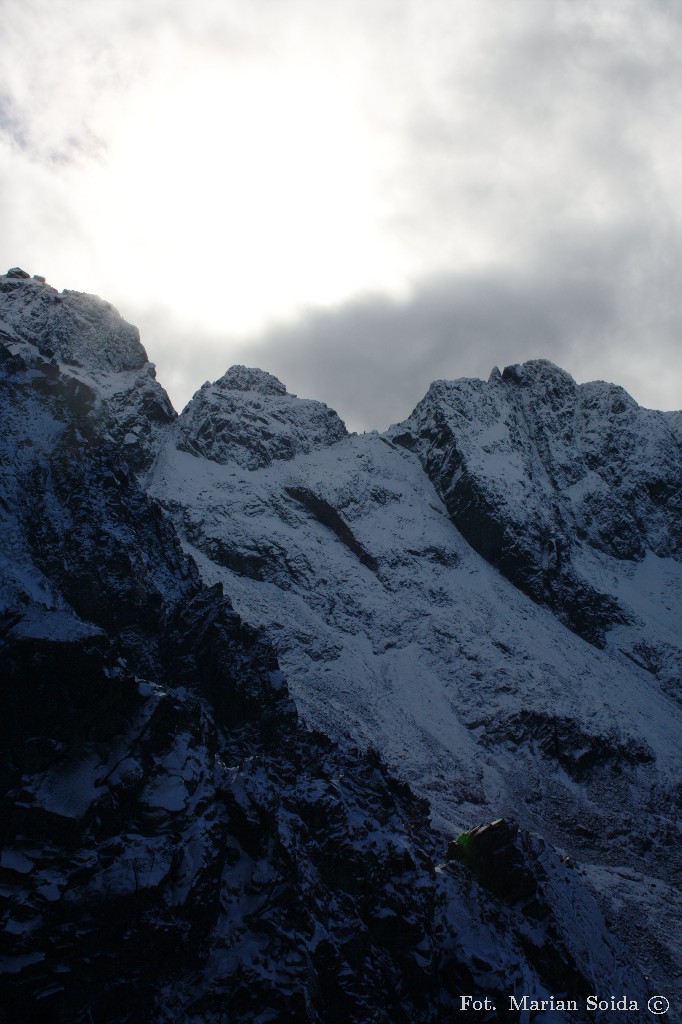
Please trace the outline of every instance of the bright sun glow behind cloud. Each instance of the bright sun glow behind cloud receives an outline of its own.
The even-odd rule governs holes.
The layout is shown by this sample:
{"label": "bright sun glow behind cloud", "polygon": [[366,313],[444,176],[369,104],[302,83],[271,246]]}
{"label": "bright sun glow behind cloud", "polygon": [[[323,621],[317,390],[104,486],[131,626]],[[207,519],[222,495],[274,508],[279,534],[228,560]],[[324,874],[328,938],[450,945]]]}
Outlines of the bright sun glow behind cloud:
{"label": "bright sun glow behind cloud", "polygon": [[[106,204],[98,209],[99,189],[91,195],[93,217],[108,221],[106,229],[119,248],[117,258],[137,264],[140,302],[165,298],[177,279],[200,271],[205,282],[201,299],[201,319],[212,330],[226,327],[225,302],[229,302],[229,325],[233,331],[250,331],[262,326],[264,317],[289,313],[293,296],[300,304],[337,301],[361,287],[394,287],[399,268],[381,238],[380,156],[348,90],[316,70],[302,71],[292,68],[229,71],[213,66],[188,69],[179,80],[148,89],[110,135],[110,155],[99,171]],[[197,313],[197,293],[189,287],[176,292],[177,312],[190,318]]]}
{"label": "bright sun glow behind cloud", "polygon": [[[257,361],[286,375],[286,382],[339,405],[356,398],[358,376],[367,376],[367,418],[387,395],[386,365],[411,384],[405,406],[436,376],[487,375],[493,362],[553,357],[579,378],[607,378],[631,387],[640,402],[668,408],[679,405],[679,376],[668,369],[679,358],[681,225],[678,209],[682,166],[674,125],[680,109],[682,14],[665,0],[513,0],[333,0],[145,0],[6,0],[0,37],[0,241],[7,262],[47,276],[51,285],[100,293],[138,325],[161,378],[180,406],[208,376],[217,376],[232,362]],[[333,345],[347,356],[345,393],[330,392],[330,357],[305,328],[336,308],[341,329]]]}
{"label": "bright sun glow behind cloud", "polygon": [[178,322],[235,338],[259,331],[272,322],[310,307],[344,301],[357,292],[376,290],[395,295],[404,293],[415,266],[386,226],[391,215],[388,170],[395,161],[390,134],[377,128],[371,97],[371,69],[351,4],[328,19],[312,6],[304,31],[282,9],[232,3],[199,5],[193,17],[171,2],[140,16],[143,23],[134,34],[136,13],[126,3],[103,5],[100,19],[77,1],[58,10],[33,0],[33,26],[40,18],[44,32],[30,72],[18,55],[33,29],[29,11],[13,11],[7,76],[16,108],[8,107],[11,145],[0,139],[15,178],[33,179],[33,193],[23,216],[30,248],[41,252],[40,267],[18,251],[17,255],[58,285],[104,293],[132,314],[157,307],[171,308]]}

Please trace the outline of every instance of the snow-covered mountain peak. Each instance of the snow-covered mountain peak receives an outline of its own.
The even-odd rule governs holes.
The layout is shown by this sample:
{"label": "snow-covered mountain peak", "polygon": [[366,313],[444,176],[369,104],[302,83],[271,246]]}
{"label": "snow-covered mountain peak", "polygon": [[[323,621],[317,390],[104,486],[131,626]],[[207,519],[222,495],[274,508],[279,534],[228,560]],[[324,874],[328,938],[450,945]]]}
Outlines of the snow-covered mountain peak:
{"label": "snow-covered mountain peak", "polygon": [[124,449],[131,465],[137,469],[145,468],[153,457],[157,432],[174,419],[175,414],[166,392],[156,380],[154,365],[149,362],[136,327],[126,322],[112,305],[96,296],[75,291],[58,292],[40,277],[30,278],[21,268],[14,268],[0,277],[0,344],[3,354],[13,362],[15,386],[35,391],[41,387],[51,389],[67,407],[77,400],[80,413],[80,429]]}
{"label": "snow-covered mountain peak", "polygon": [[[348,434],[338,415],[320,402],[299,399],[265,372],[238,366],[202,388],[177,420],[133,331],[101,299],[53,289],[14,267],[0,287],[0,671],[4,683],[0,722],[0,814],[7,825],[0,854],[0,1002],[19,1019],[91,1019],[106,1024],[288,1020],[313,1024],[450,1020],[462,994],[629,992],[646,1011],[644,972],[679,1003],[679,789],[681,548],[680,415],[644,411],[613,384],[580,385],[546,360],[494,370],[489,380],[437,381],[409,419],[386,434]],[[593,885],[609,917],[605,925],[589,891]],[[301,728],[289,692],[310,728]]]}
{"label": "snow-covered mountain peak", "polygon": [[593,564],[595,551],[619,559],[641,560],[648,549],[659,557],[679,557],[682,523],[679,501],[679,468],[682,457],[678,414],[642,410],[623,389],[601,382],[578,385],[567,372],[546,360],[535,360],[493,372],[488,380],[436,381],[410,417],[388,433],[394,441],[416,452],[455,523],[473,547],[526,593],[553,608],[566,624],[592,642],[603,643],[604,631],[628,617],[619,603],[608,597],[602,570]]}
{"label": "snow-covered mountain peak", "polygon": [[232,365],[216,383],[216,387],[222,390],[228,390],[244,392],[252,391],[264,395],[287,395],[287,388],[277,377],[263,370],[242,365]]}
{"label": "snow-covered mountain peak", "polygon": [[147,362],[147,354],[140,341],[138,329],[125,321],[111,304],[94,295],[67,290],[60,293],[39,277],[19,276],[20,268],[15,268],[0,277],[0,321],[18,338],[36,345],[43,353],[69,364],[94,370],[118,372],[140,370]]}
{"label": "snow-covered mountain peak", "polygon": [[512,364],[505,367],[501,375],[503,381],[513,383],[524,388],[540,388],[550,390],[561,388],[574,392],[577,386],[575,381],[569,373],[549,360],[545,359],[533,359],[520,364]]}
{"label": "snow-covered mountain peak", "polygon": [[223,377],[212,383],[207,383],[197,392],[180,417],[176,429],[177,448],[222,464],[234,462],[243,468],[251,470],[263,468],[275,461],[293,459],[296,455],[327,447],[347,436],[347,431],[338,414],[323,403],[288,394],[285,385],[274,376],[262,370],[243,366],[232,366]]}

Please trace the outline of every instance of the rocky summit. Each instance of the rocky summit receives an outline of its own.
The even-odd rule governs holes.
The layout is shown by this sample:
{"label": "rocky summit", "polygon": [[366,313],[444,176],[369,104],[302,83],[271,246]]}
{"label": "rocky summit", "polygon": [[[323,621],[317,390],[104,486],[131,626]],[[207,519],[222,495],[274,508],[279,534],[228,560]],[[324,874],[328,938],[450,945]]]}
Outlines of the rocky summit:
{"label": "rocky summit", "polygon": [[333,409],[296,396],[266,371],[234,366],[176,415],[135,330],[106,301],[76,292],[59,292],[17,267],[0,279],[0,631],[0,914],[0,1023],[5,1024],[267,1024],[441,1024],[445,1021],[610,1021],[621,1004],[632,1021],[649,1021],[648,999],[664,994],[673,1009],[682,1003],[680,862],[682,615],[682,414],[642,410],[621,388],[600,381],[582,385],[544,359],[493,371],[489,380],[436,381],[408,419],[383,433],[350,434]]}

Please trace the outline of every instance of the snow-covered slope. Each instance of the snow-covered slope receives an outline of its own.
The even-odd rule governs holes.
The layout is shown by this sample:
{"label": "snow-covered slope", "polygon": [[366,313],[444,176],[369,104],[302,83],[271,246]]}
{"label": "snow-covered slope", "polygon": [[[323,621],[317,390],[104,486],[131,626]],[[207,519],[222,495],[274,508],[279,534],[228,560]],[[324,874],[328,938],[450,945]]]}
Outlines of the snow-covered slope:
{"label": "snow-covered slope", "polygon": [[[632,559],[582,537],[566,509],[564,475],[538,486],[538,466],[510,448],[498,472],[527,476],[529,530],[551,496],[571,551],[566,587],[553,583],[551,599],[500,573],[454,524],[445,471],[430,466],[425,409],[386,435],[348,436],[337,415],[318,402],[296,399],[270,374],[238,367],[202,390],[177,420],[132,327],[95,297],[55,291],[18,273],[0,278],[1,543],[2,805],[0,992],[10,1020],[38,1019],[106,1023],[171,1021],[440,1022],[453,1014],[463,993],[487,994],[505,1008],[510,994],[577,998],[580,1011],[548,1010],[537,1021],[584,1020],[587,993],[629,993],[641,1008],[627,1019],[647,1020],[645,971],[672,999],[680,968],[676,946],[680,712],[673,671],[679,648],[680,581],[672,489],[640,527],[641,547]],[[616,606],[589,639],[570,614],[575,579]],[[675,465],[660,454],[666,431],[656,426],[647,465],[666,465],[673,488]],[[626,452],[614,488],[644,517],[629,480]],[[463,442],[434,406],[439,441],[437,451]],[[502,815],[520,825],[503,822],[447,846],[461,830]],[[552,398],[537,429],[536,448],[555,431]],[[503,529],[516,489],[495,498]],[[521,536],[522,500],[508,520]],[[500,1020],[500,1009],[456,1018]],[[451,385],[484,394],[481,382]],[[470,419],[485,416],[472,397]]]}
{"label": "snow-covered slope", "polygon": [[[207,580],[223,582],[241,613],[263,628],[277,650],[299,708],[310,723],[334,736],[377,746],[390,765],[429,799],[437,823],[452,832],[505,812],[599,870],[627,869],[669,885],[680,868],[677,841],[682,711],[678,702],[682,589],[675,505],[675,418],[640,410],[618,390],[618,415],[626,409],[630,424],[623,451],[617,450],[618,430],[598,427],[598,412],[614,405],[611,385],[588,385],[580,419],[568,402],[579,391],[567,373],[542,362],[506,373],[522,397],[491,398],[482,382],[437,383],[410,420],[387,433],[342,437],[335,444],[252,469],[230,458],[211,463],[191,455],[184,413],[169,431],[148,487],[169,510]],[[500,537],[523,571],[521,578],[498,572],[498,549],[469,539],[452,524],[459,487],[469,488],[460,502],[482,536]],[[261,399],[258,422],[239,417],[222,428],[243,449],[269,428],[267,400]],[[645,937],[651,970],[675,957],[658,928]],[[586,477],[594,494],[604,476],[614,493],[589,520]],[[632,559],[617,551],[616,526],[625,517],[641,527],[625,537]],[[580,453],[591,469],[571,457],[578,447],[564,420],[586,423]],[[620,899],[624,923],[641,915],[639,888],[633,885],[632,904]],[[452,423],[465,424],[457,438],[474,468],[461,469]],[[650,496],[661,479],[668,488],[669,505]],[[438,397],[451,392],[460,395],[460,409]],[[298,430],[305,431],[309,418],[302,402]],[[490,389],[512,390],[497,374]],[[475,504],[471,477],[486,497]]]}
{"label": "snow-covered slope", "polygon": [[616,624],[635,621],[631,609],[624,608],[614,581],[626,563],[640,563],[648,553],[659,559],[682,558],[682,502],[680,482],[682,459],[682,414],[642,410],[623,389],[600,381],[578,386],[568,374],[547,361],[539,360],[493,372],[487,382],[477,380],[437,381],[409,418],[389,432],[393,439],[416,453],[446,506],[453,522],[475,549],[534,600],[547,604],[575,631],[601,646],[606,632]]}

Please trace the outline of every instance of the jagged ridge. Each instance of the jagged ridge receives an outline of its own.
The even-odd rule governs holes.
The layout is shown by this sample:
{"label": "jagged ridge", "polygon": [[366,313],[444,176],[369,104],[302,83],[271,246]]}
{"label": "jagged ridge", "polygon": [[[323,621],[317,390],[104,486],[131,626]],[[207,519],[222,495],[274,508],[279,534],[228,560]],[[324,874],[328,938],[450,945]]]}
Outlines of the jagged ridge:
{"label": "jagged ridge", "polygon": [[[387,772],[380,760],[301,728],[269,645],[236,614],[219,587],[207,588],[178,544],[167,515],[141,491],[134,473],[164,446],[154,484],[183,530],[193,520],[196,540],[226,540],[222,529],[276,538],[283,524],[301,533],[299,552],[288,534],[262,552],[286,629],[290,620],[280,586],[287,577],[301,625],[301,597],[313,588],[318,602],[335,592],[342,607],[327,618],[349,648],[387,625],[373,601],[379,592],[402,596],[388,609],[407,611],[387,640],[402,659],[407,645],[424,643],[408,607],[424,584],[416,566],[428,566],[431,606],[443,608],[442,626],[452,614],[447,588],[475,565],[418,473],[416,460],[383,438],[346,438],[330,411],[284,395],[279,381],[259,371],[229,370],[223,437],[255,430],[248,405],[228,406],[236,392],[261,397],[256,464],[242,466],[227,447],[208,462],[181,449],[193,416],[153,421],[136,405],[133,378],[153,380],[146,366],[104,372],[97,361],[75,368],[44,348],[49,325],[30,339],[7,327],[1,400],[6,418],[1,529],[6,540],[2,649],[6,708],[3,769],[8,798],[0,872],[12,895],[5,919],[12,942],[2,963],[5,1004],[23,1015],[32,999],[34,1019],[156,1020],[259,1020],[442,1020],[465,988],[502,997],[516,985],[516,964],[537,996],[564,988],[580,995],[608,981],[614,992],[625,986],[645,1004],[645,989],[608,934],[579,877],[545,843],[512,833],[493,849],[495,868],[456,862],[435,871],[444,840],[426,826],[425,806]],[[568,719],[553,740],[549,722],[542,758],[570,756],[597,788],[605,783],[604,760],[581,756],[575,744],[591,741]],[[615,742],[605,770],[625,772],[625,787],[640,785],[652,753]],[[523,724],[507,714],[508,728],[483,728],[484,744],[529,743]],[[468,746],[456,785],[473,796],[476,758]],[[213,527],[192,491],[193,465],[216,512]],[[271,401],[295,449],[272,444]],[[177,455],[184,469],[185,505],[167,477]],[[248,515],[224,504],[226,475],[234,501],[244,500]],[[230,582],[263,589],[253,578],[229,574]],[[225,409],[216,385],[207,404]],[[331,443],[338,478],[328,477]],[[328,585],[325,566],[340,570]],[[449,658],[460,666],[460,654],[450,645]],[[384,525],[368,531],[368,515]],[[25,290],[42,287],[19,277]]]}
{"label": "jagged ridge", "polygon": [[407,421],[391,429],[390,436],[417,454],[457,527],[477,551],[534,599],[548,604],[566,624],[591,642],[603,644],[606,630],[627,620],[627,614],[580,564],[578,553],[585,546],[619,559],[641,560],[648,549],[659,557],[679,558],[682,547],[682,506],[679,477],[682,458],[681,416],[641,409],[622,388],[598,382],[578,386],[567,373],[543,359],[493,372],[487,384],[479,380],[437,381]]}

